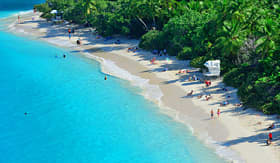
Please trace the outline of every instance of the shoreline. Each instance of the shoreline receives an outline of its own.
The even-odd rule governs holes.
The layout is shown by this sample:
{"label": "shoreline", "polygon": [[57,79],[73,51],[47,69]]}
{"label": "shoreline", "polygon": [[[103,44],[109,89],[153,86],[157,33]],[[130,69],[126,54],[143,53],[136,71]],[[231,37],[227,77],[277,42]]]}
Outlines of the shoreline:
{"label": "shoreline", "polygon": [[[150,65],[149,60],[155,56],[146,51],[140,50],[135,53],[127,52],[128,47],[137,46],[139,40],[129,40],[125,38],[118,38],[122,42],[119,46],[113,43],[115,39],[106,42],[102,39],[95,39],[88,29],[82,28],[77,31],[80,35],[83,45],[80,47],[75,46],[75,41],[78,37],[74,36],[69,44],[66,31],[68,27],[59,25],[52,26],[36,15],[36,21],[30,21],[33,14],[27,13],[22,18],[26,20],[21,24],[16,24],[9,26],[9,32],[20,34],[44,41],[59,46],[76,50],[83,54],[92,52],[95,56],[100,57],[115,64],[122,69],[135,76],[147,81],[147,90],[150,90],[149,85],[153,85],[161,90],[162,94],[157,97],[161,98],[162,104],[158,103],[161,108],[168,108],[160,110],[189,127],[189,125],[194,129],[193,134],[209,146],[215,149],[218,154],[224,154],[223,156],[231,161],[235,160],[239,162],[263,162],[267,161],[272,162],[280,162],[280,150],[279,145],[267,146],[262,146],[261,142],[266,138],[266,131],[257,131],[266,127],[272,122],[276,122],[276,118],[272,116],[267,116],[255,111],[248,109],[244,111],[240,108],[236,108],[230,105],[226,107],[221,107],[221,119],[210,120],[210,110],[220,108],[217,104],[228,97],[226,96],[231,96],[230,100],[232,104],[238,102],[235,89],[228,87],[229,92],[217,92],[223,85],[219,79],[213,82],[211,89],[202,88],[203,83],[191,82],[187,82],[187,74],[180,76],[176,75],[179,69],[188,69],[192,70],[185,61],[178,61],[173,57],[169,57],[170,63],[166,62],[165,57],[158,57],[157,65]],[[209,101],[195,98],[204,92],[211,93],[214,97]],[[185,96],[190,90],[195,90],[192,99]],[[101,62],[102,70],[106,70],[105,64]],[[167,72],[161,72],[165,67],[169,67]],[[150,97],[155,95],[144,96],[151,101]],[[259,121],[265,124],[256,125]],[[133,81],[133,79],[124,79],[126,80]],[[279,132],[279,126],[276,132]],[[274,143],[280,143],[279,140]],[[60,46],[56,43],[59,41]],[[146,92],[145,88],[141,88]],[[268,123],[267,119],[271,120]],[[153,93],[157,91],[150,91]],[[238,155],[232,150],[236,151]]]}

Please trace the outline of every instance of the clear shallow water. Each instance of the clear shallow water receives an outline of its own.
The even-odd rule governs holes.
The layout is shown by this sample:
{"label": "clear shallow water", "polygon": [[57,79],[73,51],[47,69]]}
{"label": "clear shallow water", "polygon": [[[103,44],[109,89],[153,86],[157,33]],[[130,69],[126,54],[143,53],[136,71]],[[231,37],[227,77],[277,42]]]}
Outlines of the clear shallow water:
{"label": "clear shallow water", "polygon": [[[190,163],[225,162],[215,155],[213,151],[202,145],[190,132],[186,127],[179,123],[174,122],[171,118],[161,114],[156,106],[139,95],[137,88],[129,86],[128,82],[112,77],[104,81],[104,74],[100,73],[99,63],[38,41],[33,41],[0,31],[0,141],[0,162],[7,163],[51,163],[55,162],[64,163],[77,162],[82,163],[95,162],[110,163],[114,162],[151,163],[177,163],[185,162]],[[66,59],[55,58],[56,53],[61,56],[63,52],[68,54]],[[25,111],[29,114],[24,115]]]}

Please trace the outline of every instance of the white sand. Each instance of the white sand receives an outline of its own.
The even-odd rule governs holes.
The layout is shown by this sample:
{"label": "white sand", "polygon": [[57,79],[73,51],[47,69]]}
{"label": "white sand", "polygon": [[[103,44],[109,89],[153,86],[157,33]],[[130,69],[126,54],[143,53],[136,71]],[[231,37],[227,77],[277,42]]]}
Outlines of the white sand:
{"label": "white sand", "polygon": [[[133,75],[126,79],[133,82],[137,81],[150,84],[143,86],[145,98],[152,99],[163,107],[162,112],[168,114],[177,120],[193,128],[193,134],[200,138],[205,143],[216,150],[218,154],[231,160],[237,160],[237,162],[264,163],[262,162],[280,163],[280,120],[273,116],[268,116],[256,111],[249,109],[243,110],[243,108],[234,106],[234,104],[240,103],[236,94],[237,90],[226,86],[229,91],[218,91],[225,86],[220,79],[213,81],[211,87],[206,88],[204,83],[196,81],[188,81],[188,76],[195,74],[200,77],[202,75],[196,69],[189,67],[188,61],[179,61],[173,57],[169,57],[169,62],[166,61],[166,57],[158,57],[146,51],[139,50],[135,53],[131,52],[127,52],[127,48],[137,46],[139,41],[126,39],[121,37],[106,41],[102,38],[98,40],[89,28],[82,28],[74,32],[77,32],[69,42],[67,29],[77,25],[51,25],[37,15],[28,13],[22,16],[22,24],[15,24],[10,26],[8,30],[17,34],[23,34],[34,38],[43,40],[56,45],[75,49],[90,55],[103,58],[98,60],[103,64],[103,69],[114,75],[119,75],[113,72],[117,67],[106,68],[106,63],[115,64],[122,69],[123,73],[129,73]],[[266,129],[273,121],[277,125],[276,129],[272,130],[274,140],[272,145],[266,147],[265,143],[268,133]],[[210,110],[213,109],[215,113],[219,107],[221,110],[221,115],[218,119],[216,115],[212,121],[210,118]],[[207,101],[204,96],[198,100],[197,95],[211,94],[213,98]],[[230,105],[220,108],[219,104],[226,100],[230,101]],[[189,69],[191,73],[177,74],[180,69]],[[78,37],[82,40],[82,46],[79,47],[74,44]],[[156,64],[151,64],[150,61],[153,57],[157,58]],[[194,90],[192,98],[185,95],[192,90]],[[121,40],[121,44],[117,45],[113,43],[118,39]],[[12,22],[16,21],[16,17],[13,17],[8,20]],[[163,68],[168,68],[168,71],[162,72]],[[33,15],[35,17],[35,21],[30,20]]]}

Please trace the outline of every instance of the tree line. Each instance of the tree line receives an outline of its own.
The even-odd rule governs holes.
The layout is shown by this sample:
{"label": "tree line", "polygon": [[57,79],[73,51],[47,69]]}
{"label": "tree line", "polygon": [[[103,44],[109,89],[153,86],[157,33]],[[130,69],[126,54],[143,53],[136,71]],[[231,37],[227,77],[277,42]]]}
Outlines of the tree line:
{"label": "tree line", "polygon": [[203,68],[203,64],[208,60],[218,59],[221,60],[221,70],[224,77],[223,80],[228,85],[238,88],[238,94],[246,107],[253,107],[267,114],[280,114],[280,23],[280,4],[279,0],[183,0],[46,0],[46,2],[35,6],[39,11],[43,12],[42,17],[49,19],[54,16],[49,11],[56,9],[62,13],[63,18],[74,23],[87,25],[93,27],[100,35],[107,36],[118,34],[141,39],[139,46],[144,49],[148,50],[152,50],[156,49],[161,50],[166,49],[169,54],[175,56],[179,59],[184,59],[191,60],[191,65],[195,67]]}

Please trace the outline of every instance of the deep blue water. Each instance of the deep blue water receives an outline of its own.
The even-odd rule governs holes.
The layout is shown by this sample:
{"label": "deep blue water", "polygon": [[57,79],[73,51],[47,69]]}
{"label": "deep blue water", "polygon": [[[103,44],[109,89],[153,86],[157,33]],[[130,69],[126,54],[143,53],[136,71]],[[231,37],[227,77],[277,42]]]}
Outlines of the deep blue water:
{"label": "deep blue water", "polygon": [[32,9],[34,4],[36,4],[44,2],[46,0],[0,0],[0,10],[21,10]]}
{"label": "deep blue water", "polygon": [[[185,126],[160,113],[159,108],[139,95],[140,89],[131,86],[128,82],[109,76],[108,80],[104,82],[104,75],[100,70],[100,65],[96,62],[65,50],[40,42],[16,36],[0,31],[0,141],[0,163],[87,163],[116,163],[128,162],[135,163],[195,163],[199,162],[203,163],[224,162],[214,152],[203,145],[195,138]],[[0,16],[7,16],[11,11],[0,11]],[[66,60],[61,57],[62,53],[68,54]],[[16,1],[5,1],[5,3],[16,3]],[[22,10],[29,9],[23,6]],[[0,0],[0,5],[5,4]],[[15,8],[20,11],[20,6]],[[56,55],[61,56],[56,59]]]}

